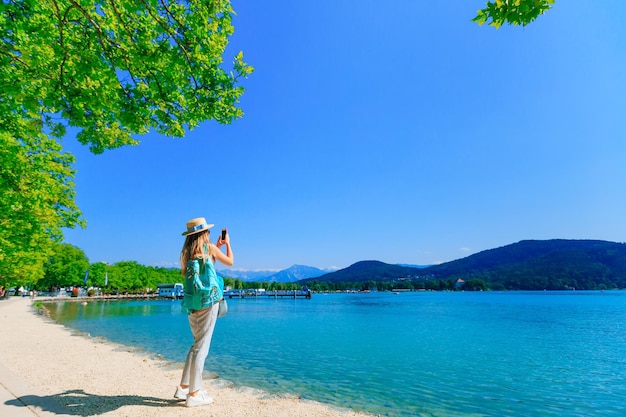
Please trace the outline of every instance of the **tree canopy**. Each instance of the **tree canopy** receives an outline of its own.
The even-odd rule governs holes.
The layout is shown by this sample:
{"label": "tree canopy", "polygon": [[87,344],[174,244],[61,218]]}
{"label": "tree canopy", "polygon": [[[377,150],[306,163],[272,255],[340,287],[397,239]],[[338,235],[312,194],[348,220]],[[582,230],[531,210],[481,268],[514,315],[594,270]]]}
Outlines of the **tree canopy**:
{"label": "tree canopy", "polygon": [[44,277],[37,282],[35,286],[39,291],[54,291],[63,287],[67,288],[77,286],[100,287],[105,292],[138,292],[142,293],[148,291],[156,292],[158,284],[180,282],[182,278],[179,269],[171,269],[141,265],[133,261],[122,261],[111,265],[101,262],[90,264],[84,253],[81,249],[69,244],[53,244],[50,257],[44,262]]}
{"label": "tree canopy", "polygon": [[253,68],[244,62],[242,52],[237,53],[229,64],[223,63],[223,55],[233,30],[232,20],[234,12],[229,0],[201,0],[190,2],[182,0],[95,0],[5,0],[0,3],[0,213],[0,280],[17,279],[35,280],[43,276],[42,263],[50,252],[50,243],[60,240],[62,228],[83,225],[81,214],[74,201],[72,155],[62,152],[60,141],[69,126],[78,129],[77,139],[95,153],[139,142],[135,137],[153,130],[165,135],[180,137],[203,121],[212,120],[226,124],[243,115],[238,103],[243,91],[240,81],[252,72]]}
{"label": "tree canopy", "polygon": [[536,20],[537,17],[550,9],[555,0],[497,0],[495,1],[487,1],[485,8],[478,11],[477,16],[472,20],[480,25],[488,22],[489,25],[498,28],[507,23],[518,26],[525,26]]}
{"label": "tree canopy", "polygon": [[[186,129],[192,129],[205,119],[227,123],[243,115],[237,104],[243,92],[237,81],[251,72],[252,68],[245,63],[241,52],[236,55],[230,68],[224,68],[222,56],[233,32],[231,3],[225,0],[183,1],[146,0],[134,1],[86,0],[13,0],[0,3],[0,56],[3,112],[15,119],[34,121],[53,132],[64,133],[64,123],[79,128],[78,139],[96,153],[137,142],[131,135],[146,133],[152,129],[169,136],[184,136]],[[20,138],[24,132],[14,131],[14,135]]]}
{"label": "tree canopy", "polygon": [[44,264],[44,276],[38,283],[38,288],[42,289],[56,287],[60,287],[78,285],[84,277],[89,266],[88,259],[81,249],[72,245],[66,244],[53,244],[51,254]]}
{"label": "tree canopy", "polygon": [[[0,284],[12,277],[27,279],[35,279],[43,276],[43,263],[51,252],[51,241],[59,241],[62,236],[62,227],[72,227],[83,223],[74,199],[73,171],[71,167],[73,156],[62,152],[59,143],[40,132],[36,122],[32,121],[14,120],[25,134],[19,139],[0,127]],[[3,119],[7,115],[0,110],[0,126],[6,126]]]}

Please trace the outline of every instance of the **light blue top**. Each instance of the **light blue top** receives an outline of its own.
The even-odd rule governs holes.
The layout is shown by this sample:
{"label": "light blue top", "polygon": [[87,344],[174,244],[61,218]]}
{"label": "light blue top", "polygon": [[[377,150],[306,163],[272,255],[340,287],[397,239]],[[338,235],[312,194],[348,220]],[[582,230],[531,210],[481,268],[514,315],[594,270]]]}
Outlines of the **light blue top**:
{"label": "light blue top", "polygon": [[201,257],[188,261],[186,271],[186,277],[184,286],[183,307],[187,309],[188,313],[192,313],[193,311],[205,309],[218,302],[223,298],[223,279],[217,275],[214,265],[209,256],[206,261]]}

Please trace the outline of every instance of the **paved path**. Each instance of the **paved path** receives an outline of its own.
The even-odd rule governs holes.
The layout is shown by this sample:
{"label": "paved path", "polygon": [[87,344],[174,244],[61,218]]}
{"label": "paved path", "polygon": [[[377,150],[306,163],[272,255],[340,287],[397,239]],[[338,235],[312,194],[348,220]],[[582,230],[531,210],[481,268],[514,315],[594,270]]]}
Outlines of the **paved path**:
{"label": "paved path", "polygon": [[5,417],[51,417],[70,416],[69,414],[65,414],[65,410],[55,401],[49,397],[43,396],[36,393],[16,375],[1,364],[0,365],[0,416]]}

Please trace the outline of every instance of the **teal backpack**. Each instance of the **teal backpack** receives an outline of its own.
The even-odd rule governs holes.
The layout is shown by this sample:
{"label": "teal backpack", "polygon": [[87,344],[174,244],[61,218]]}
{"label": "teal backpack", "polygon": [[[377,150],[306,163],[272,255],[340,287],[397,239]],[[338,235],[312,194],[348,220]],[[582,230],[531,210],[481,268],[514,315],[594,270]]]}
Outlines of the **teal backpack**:
{"label": "teal backpack", "polygon": [[217,275],[213,264],[209,257],[205,263],[201,256],[192,260],[188,261],[187,265],[184,289],[183,306],[190,312],[207,308],[220,301],[223,297],[224,286],[223,279]]}

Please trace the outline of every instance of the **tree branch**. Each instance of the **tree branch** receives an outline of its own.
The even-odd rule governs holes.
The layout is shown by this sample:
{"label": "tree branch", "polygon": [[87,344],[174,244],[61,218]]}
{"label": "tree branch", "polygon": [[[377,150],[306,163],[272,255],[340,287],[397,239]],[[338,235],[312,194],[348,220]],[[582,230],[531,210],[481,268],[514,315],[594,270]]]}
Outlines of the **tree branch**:
{"label": "tree branch", "polygon": [[[191,64],[191,60],[186,49],[184,45],[183,46],[170,31],[168,26],[163,24],[159,17],[154,15],[153,11],[150,7],[145,0],[142,0],[142,3],[146,6],[148,11],[151,16],[167,34],[178,46],[183,53],[190,69],[191,69],[192,65]],[[198,88],[198,84],[196,79],[192,73],[191,78],[193,79],[196,89]]]}

